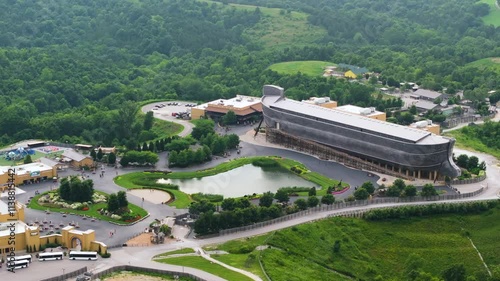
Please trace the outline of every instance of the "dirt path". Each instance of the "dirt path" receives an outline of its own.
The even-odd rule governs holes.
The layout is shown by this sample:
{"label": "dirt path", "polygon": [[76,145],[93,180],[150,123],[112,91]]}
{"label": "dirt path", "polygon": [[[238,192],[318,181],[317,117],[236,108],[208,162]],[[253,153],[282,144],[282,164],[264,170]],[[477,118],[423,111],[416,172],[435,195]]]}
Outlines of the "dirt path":
{"label": "dirt path", "polygon": [[158,190],[152,189],[133,189],[128,192],[133,195],[155,204],[160,204],[164,202],[168,202],[171,198],[170,194],[169,193]]}
{"label": "dirt path", "polygon": [[102,280],[111,281],[156,281],[175,280],[170,278],[162,277],[158,277],[143,275],[133,273],[124,271],[125,272],[120,272],[120,273],[109,278],[104,279]]}

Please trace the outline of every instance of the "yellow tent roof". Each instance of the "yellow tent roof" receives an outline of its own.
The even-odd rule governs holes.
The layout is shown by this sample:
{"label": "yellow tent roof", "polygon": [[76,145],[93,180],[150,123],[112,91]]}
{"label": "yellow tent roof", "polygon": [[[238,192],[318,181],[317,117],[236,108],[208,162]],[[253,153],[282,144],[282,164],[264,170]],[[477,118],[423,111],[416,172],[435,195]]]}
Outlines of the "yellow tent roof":
{"label": "yellow tent roof", "polygon": [[346,72],[345,73],[344,75],[346,78],[355,79],[357,78],[357,75],[350,70]]}

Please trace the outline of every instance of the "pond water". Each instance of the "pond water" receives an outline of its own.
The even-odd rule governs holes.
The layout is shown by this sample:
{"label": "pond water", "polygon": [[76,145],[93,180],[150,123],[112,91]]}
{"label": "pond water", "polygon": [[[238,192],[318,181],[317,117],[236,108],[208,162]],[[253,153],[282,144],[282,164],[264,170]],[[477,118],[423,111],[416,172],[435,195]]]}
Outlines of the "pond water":
{"label": "pond water", "polygon": [[237,197],[241,197],[245,195],[250,195],[254,193],[263,193],[268,191],[275,192],[281,187],[292,186],[311,187],[316,185],[290,172],[279,169],[263,169],[249,164],[217,175],[200,178],[190,179],[160,179],[157,183],[169,183],[178,185],[181,191],[190,194],[196,193],[219,194],[224,196],[224,198]]}

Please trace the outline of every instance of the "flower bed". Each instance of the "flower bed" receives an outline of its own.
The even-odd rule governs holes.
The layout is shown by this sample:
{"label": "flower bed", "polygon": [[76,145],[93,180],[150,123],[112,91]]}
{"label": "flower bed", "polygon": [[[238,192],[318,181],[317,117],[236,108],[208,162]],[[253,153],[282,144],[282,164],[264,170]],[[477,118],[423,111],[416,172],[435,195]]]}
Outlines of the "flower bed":
{"label": "flower bed", "polygon": [[335,191],[331,193],[334,195],[337,195],[342,194],[348,190],[349,190],[350,186],[347,186],[347,187],[339,191]]}

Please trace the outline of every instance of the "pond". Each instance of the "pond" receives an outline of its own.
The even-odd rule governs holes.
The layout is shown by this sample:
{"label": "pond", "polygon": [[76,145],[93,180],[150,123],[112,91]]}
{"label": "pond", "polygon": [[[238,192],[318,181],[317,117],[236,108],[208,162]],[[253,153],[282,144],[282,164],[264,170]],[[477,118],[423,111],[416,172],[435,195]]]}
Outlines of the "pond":
{"label": "pond", "polygon": [[181,191],[190,194],[198,193],[217,194],[223,195],[224,198],[239,197],[246,195],[250,195],[254,193],[263,193],[269,191],[275,193],[279,188],[288,186],[317,187],[317,185],[283,169],[263,169],[249,164],[217,175],[200,178],[188,179],[160,179],[157,183],[169,183],[178,185]]}

